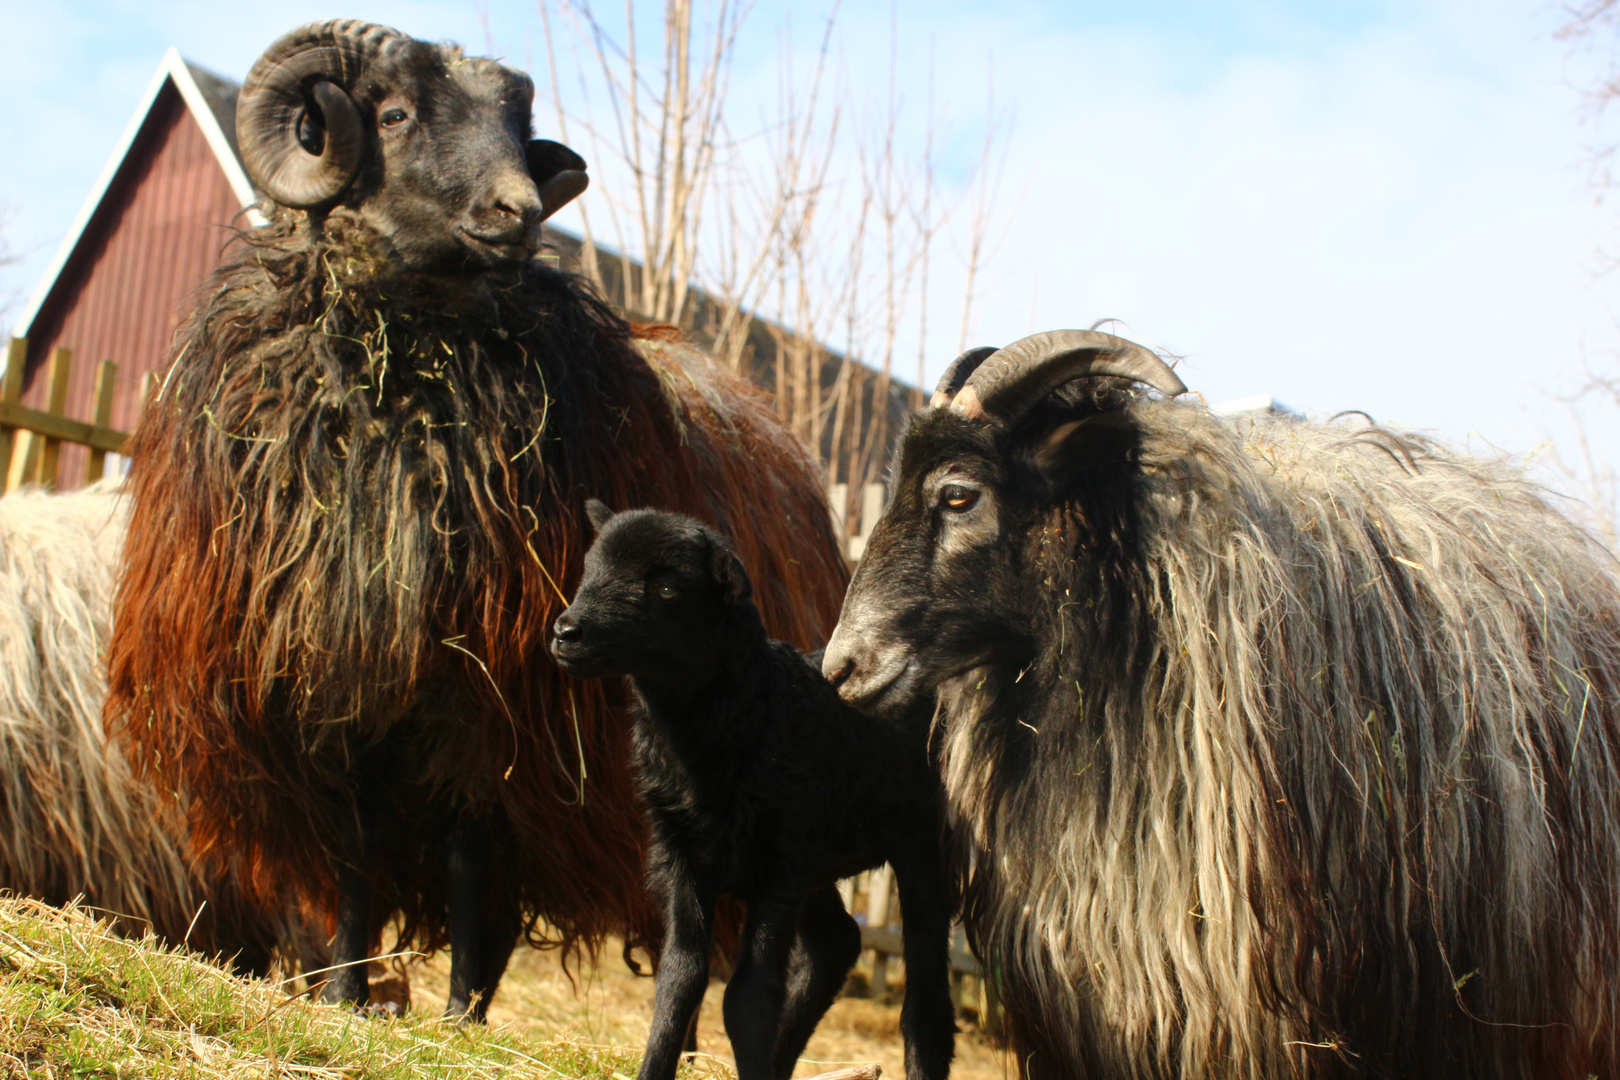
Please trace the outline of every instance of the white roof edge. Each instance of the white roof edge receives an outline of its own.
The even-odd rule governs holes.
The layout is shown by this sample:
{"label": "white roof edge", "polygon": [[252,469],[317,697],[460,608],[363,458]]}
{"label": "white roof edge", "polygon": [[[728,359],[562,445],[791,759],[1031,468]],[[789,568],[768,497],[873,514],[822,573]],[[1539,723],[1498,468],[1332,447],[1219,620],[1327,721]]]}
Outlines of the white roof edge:
{"label": "white roof edge", "polygon": [[[24,308],[13,331],[13,337],[27,337],[35,319],[80,240],[145,123],[165,81],[172,80],[199,126],[233,190],[245,209],[253,204],[255,197],[245,172],[180,54],[172,45],[166,52],[121,136],[28,303]],[[253,226],[265,224],[262,215],[250,210],[247,217]]]}
{"label": "white roof edge", "polygon": [[250,209],[257,200],[251,182],[220,124],[217,116],[197,85],[188,65],[172,45],[164,55],[162,65],[173,80],[200,128],[226,178],[243,209],[248,211],[249,223],[256,227],[267,223],[262,215]]}

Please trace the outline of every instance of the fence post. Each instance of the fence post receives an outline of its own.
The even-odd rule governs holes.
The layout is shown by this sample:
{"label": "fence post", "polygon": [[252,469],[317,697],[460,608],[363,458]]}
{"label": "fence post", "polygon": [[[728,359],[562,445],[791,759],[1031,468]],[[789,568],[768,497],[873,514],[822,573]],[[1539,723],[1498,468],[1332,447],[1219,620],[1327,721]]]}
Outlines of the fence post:
{"label": "fence post", "polygon": [[[9,340],[5,369],[0,375],[0,401],[14,402],[20,399],[27,351],[27,338],[14,337]],[[16,442],[12,429],[0,427],[0,494],[9,489],[13,448]]]}
{"label": "fence post", "polygon": [[[876,929],[883,929],[888,926],[892,884],[892,871],[888,863],[870,872],[867,905],[868,925]],[[871,985],[871,993],[874,998],[880,998],[887,990],[887,970],[888,954],[881,949],[874,949]]]}
{"label": "fence post", "polygon": [[[103,360],[98,367],[94,390],[95,409],[93,423],[99,427],[110,427],[117,372],[117,365],[109,360]],[[107,451],[93,448],[89,454],[84,481],[87,485],[105,477]]]}
{"label": "fence post", "polygon": [[[61,415],[65,412],[69,377],[72,361],[72,353],[69,349],[58,347],[51,351],[47,376],[47,403],[44,411],[53,415]],[[37,473],[32,480],[42,486],[55,487],[61,440],[47,437],[44,442],[43,453],[39,456]]]}

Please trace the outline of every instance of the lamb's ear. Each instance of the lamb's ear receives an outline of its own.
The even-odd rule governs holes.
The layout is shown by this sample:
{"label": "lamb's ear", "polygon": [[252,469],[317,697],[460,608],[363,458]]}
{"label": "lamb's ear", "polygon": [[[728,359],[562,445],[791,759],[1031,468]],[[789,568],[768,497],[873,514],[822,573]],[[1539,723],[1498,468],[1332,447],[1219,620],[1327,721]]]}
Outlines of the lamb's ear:
{"label": "lamb's ear", "polygon": [[1141,441],[1141,430],[1132,412],[1127,409],[1112,409],[1057,425],[1038,442],[1031,459],[1036,472],[1045,480],[1050,497],[1059,497],[1076,483],[1101,481],[1125,475],[1134,460]]}
{"label": "lamb's ear", "polygon": [[613,515],[613,511],[604,503],[592,497],[586,501],[585,508],[587,516],[591,523],[594,531],[599,533],[602,528]]}
{"label": "lamb's ear", "polygon": [[751,599],[751,581],[741,561],[731,549],[723,544],[715,544],[711,547],[710,568],[711,575],[717,584],[724,601],[730,605]]}

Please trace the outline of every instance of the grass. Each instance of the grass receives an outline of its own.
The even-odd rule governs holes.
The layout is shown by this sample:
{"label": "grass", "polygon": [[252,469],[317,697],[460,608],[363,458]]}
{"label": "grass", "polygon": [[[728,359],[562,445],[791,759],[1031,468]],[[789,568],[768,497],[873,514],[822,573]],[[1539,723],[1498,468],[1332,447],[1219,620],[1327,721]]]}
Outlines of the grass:
{"label": "grass", "polygon": [[[619,1080],[634,1077],[650,1014],[652,980],[633,976],[609,949],[601,966],[586,963],[566,972],[557,953],[519,948],[490,1010],[491,1026],[462,1028],[440,1020],[449,967],[443,955],[409,963],[411,1011],[398,1018],[362,1018],[348,1011],[292,996],[275,982],[236,978],[198,954],[120,937],[88,909],[54,907],[0,893],[0,1080],[138,1077],[222,1080],[228,1076],[371,1079],[522,1077]],[[825,1017],[796,1072],[805,1076],[848,1064],[881,1061],[887,1076],[904,1075],[897,1002],[843,997]],[[698,1019],[698,1052],[683,1064],[679,1080],[733,1080],[728,1044],[720,1023],[722,983],[712,984]],[[1017,1070],[970,1024],[963,1025],[952,1080],[1005,1080]]]}
{"label": "grass", "polygon": [[[240,1076],[386,1080],[425,1077],[557,1077],[620,1080],[636,1072],[636,1054],[627,1050],[491,1028],[459,1027],[416,1012],[397,1019],[364,1019],[342,1009],[289,996],[274,983],[236,978],[199,955],[120,937],[85,909],[55,909],[32,900],[0,896],[0,1078],[183,1077],[199,1080]],[[714,1074],[715,1066],[698,1062],[682,1075]]]}

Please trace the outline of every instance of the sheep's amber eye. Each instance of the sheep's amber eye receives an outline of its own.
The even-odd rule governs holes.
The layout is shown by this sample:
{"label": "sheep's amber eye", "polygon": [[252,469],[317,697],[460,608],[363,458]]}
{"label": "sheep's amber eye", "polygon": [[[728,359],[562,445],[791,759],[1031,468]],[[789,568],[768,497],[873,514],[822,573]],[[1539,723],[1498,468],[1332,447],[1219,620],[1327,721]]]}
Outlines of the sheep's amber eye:
{"label": "sheep's amber eye", "polygon": [[380,120],[381,124],[385,127],[393,127],[402,123],[407,119],[407,115],[404,110],[397,108],[390,108],[382,113]]}
{"label": "sheep's amber eye", "polygon": [[672,585],[666,583],[657,586],[655,591],[657,596],[664,601],[673,600],[679,597],[680,593],[679,589]]}
{"label": "sheep's amber eye", "polygon": [[971,508],[979,498],[979,491],[959,484],[946,484],[939,491],[939,501],[941,505],[950,510],[960,512]]}

